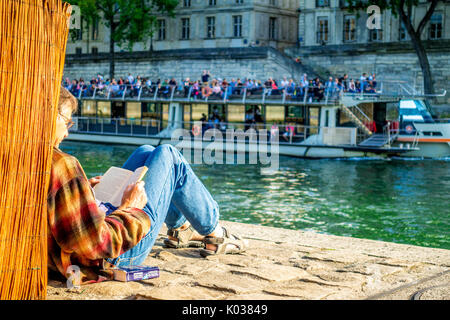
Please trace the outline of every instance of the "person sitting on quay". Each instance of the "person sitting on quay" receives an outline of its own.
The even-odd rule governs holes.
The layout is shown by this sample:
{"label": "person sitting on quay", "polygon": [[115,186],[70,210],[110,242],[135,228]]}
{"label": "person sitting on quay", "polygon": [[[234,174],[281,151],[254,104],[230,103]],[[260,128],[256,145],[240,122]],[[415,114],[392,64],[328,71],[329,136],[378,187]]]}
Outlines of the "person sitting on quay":
{"label": "person sitting on quay", "polygon": [[295,93],[296,87],[295,83],[293,79],[289,79],[288,84],[287,84],[285,89],[286,91],[286,96],[287,98],[291,98]]}
{"label": "person sitting on quay", "polygon": [[214,79],[212,82],[211,86],[212,88],[211,98],[217,98],[219,99],[223,97],[223,93],[222,88],[220,85],[218,80]]}
{"label": "person sitting on quay", "polygon": [[349,85],[348,88],[348,92],[351,93],[356,93],[357,91],[356,85],[354,79],[350,79]]}
{"label": "person sitting on quay", "polygon": [[118,97],[122,96],[123,92],[120,87],[119,85],[113,77],[110,88],[111,92],[111,95],[114,97]]}
{"label": "person sitting on quay", "polygon": [[212,89],[207,82],[205,82],[202,87],[201,92],[201,94],[203,99],[207,99],[212,93]]}
{"label": "person sitting on quay", "polygon": [[143,180],[128,186],[124,193],[119,207],[99,202],[95,197],[93,187],[101,181],[101,176],[88,179],[78,160],[73,156],[61,151],[60,144],[69,134],[68,130],[73,124],[72,115],[78,107],[77,99],[65,88],[61,88],[55,127],[52,161],[47,199],[48,221],[48,266],[50,270],[69,277],[68,268],[73,265],[80,266],[81,284],[97,282],[112,278],[112,271],[104,268],[108,263],[118,267],[143,264],[153,246],[164,223],[168,226],[167,237],[164,241],[164,245],[171,248],[182,248],[190,246],[200,247],[199,254],[203,257],[219,254],[240,253],[246,250],[247,242],[219,224],[220,211],[219,206],[207,189],[198,178],[183,155],[174,147],[167,144],[156,147],[144,145],[136,149],[124,164],[123,168],[133,171],[144,165],[149,169]]}
{"label": "person sitting on quay", "polygon": [[201,97],[201,88],[200,81],[198,80],[196,81],[195,81],[192,87],[192,91],[191,96],[193,99],[196,99]]}
{"label": "person sitting on quay", "polygon": [[295,136],[295,128],[294,123],[290,123],[289,121],[285,127],[285,131],[283,132],[282,137],[284,140],[289,141]]}
{"label": "person sitting on quay", "polygon": [[[243,84],[239,78],[236,81],[234,78],[229,82],[217,79],[221,92],[220,97],[223,98],[225,94],[229,97],[233,95],[241,95],[245,87],[248,94],[257,94],[263,91],[265,86],[267,96],[285,93],[288,99],[292,96],[299,100],[303,100],[306,92],[308,101],[322,101],[321,88],[315,89],[317,82],[315,79],[312,86],[307,74],[303,74],[298,84],[293,86],[296,88],[292,91],[292,83],[284,76],[278,88],[276,80],[271,77],[263,84],[257,79],[249,79]],[[377,82],[375,78],[375,73],[370,74],[367,78],[367,73],[363,73],[361,77],[362,81],[358,80],[350,87],[350,82],[348,79],[348,74],[333,80],[333,76],[329,78],[325,85],[321,84],[324,88],[324,96],[331,98],[336,97],[342,92],[356,93],[361,91],[367,93],[376,93]],[[117,82],[120,90],[112,90],[114,96],[120,96],[127,85],[127,93],[132,97],[139,95],[139,90],[143,89],[146,95],[151,95],[156,88],[150,78],[143,78],[139,84],[140,75],[134,77],[129,75],[127,78],[120,77]],[[67,77],[64,81],[63,86],[72,92],[74,95],[79,96],[81,91],[82,97],[92,96],[95,89],[97,89],[97,94],[104,95],[101,88],[109,87],[116,84],[110,83],[109,79],[104,80],[102,76],[98,74],[94,85],[91,86],[86,83],[81,83],[82,79],[70,81]],[[170,94],[165,87],[169,86],[169,92],[172,86],[182,93],[184,89],[184,96],[187,97],[189,90],[192,90],[190,97],[193,99],[200,97],[201,86],[191,81],[187,82],[183,80],[178,84],[173,78],[170,80],[165,80],[161,85],[163,88],[159,95],[167,98]],[[202,79],[209,79],[210,75],[209,71],[204,70],[202,74]],[[219,88],[215,88],[214,95],[218,97]],[[160,83],[161,79],[158,79],[156,84]],[[133,83],[128,82],[133,78]],[[315,93],[308,92],[313,90]]]}
{"label": "person sitting on quay", "polygon": [[320,102],[324,97],[325,88],[319,78],[316,78],[313,83],[313,100],[317,102]]}
{"label": "person sitting on quay", "polygon": [[277,137],[279,136],[279,131],[278,122],[276,121],[272,124],[270,132],[270,141],[272,142],[277,141]]}

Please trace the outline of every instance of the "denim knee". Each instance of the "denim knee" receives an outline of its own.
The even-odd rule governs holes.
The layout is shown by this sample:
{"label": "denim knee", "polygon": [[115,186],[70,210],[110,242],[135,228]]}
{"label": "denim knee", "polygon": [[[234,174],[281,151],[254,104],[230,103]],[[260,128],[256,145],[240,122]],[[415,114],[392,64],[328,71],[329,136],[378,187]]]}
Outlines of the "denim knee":
{"label": "denim knee", "polygon": [[162,153],[163,154],[167,156],[172,157],[172,158],[175,164],[176,163],[178,162],[178,159],[181,159],[181,154],[176,147],[173,146],[169,144],[163,144],[159,146],[155,149],[157,150],[159,149]]}
{"label": "denim knee", "polygon": [[142,152],[148,151],[152,151],[155,150],[155,147],[154,147],[150,145],[142,145],[136,149],[139,151]]}
{"label": "denim knee", "polygon": [[178,151],[175,147],[170,144],[163,144],[157,147],[157,148],[161,149],[161,150],[170,152],[174,152]]}

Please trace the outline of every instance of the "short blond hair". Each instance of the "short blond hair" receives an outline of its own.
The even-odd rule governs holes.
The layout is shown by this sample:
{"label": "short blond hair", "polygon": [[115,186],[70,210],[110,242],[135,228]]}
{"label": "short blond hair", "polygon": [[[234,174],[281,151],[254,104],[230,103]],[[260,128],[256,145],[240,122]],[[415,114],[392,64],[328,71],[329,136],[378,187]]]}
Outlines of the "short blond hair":
{"label": "short blond hair", "polygon": [[77,111],[78,107],[78,101],[70,92],[70,91],[63,87],[61,87],[61,89],[58,104],[58,112],[62,112],[62,108],[68,101],[71,109],[71,112],[74,113]]}

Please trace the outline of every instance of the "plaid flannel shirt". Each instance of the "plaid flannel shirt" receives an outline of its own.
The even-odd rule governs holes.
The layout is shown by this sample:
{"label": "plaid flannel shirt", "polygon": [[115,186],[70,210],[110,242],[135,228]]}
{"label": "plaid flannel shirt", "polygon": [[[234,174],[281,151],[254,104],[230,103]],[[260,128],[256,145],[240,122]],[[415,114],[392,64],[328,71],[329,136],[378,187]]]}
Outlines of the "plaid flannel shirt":
{"label": "plaid flannel shirt", "polygon": [[105,258],[115,258],[137,244],[149,231],[151,222],[147,214],[142,210],[135,208],[129,208],[125,210],[118,209],[108,216],[97,206],[91,186],[78,160],[54,147],[50,180],[47,202],[48,206],[48,265],[50,270],[58,271],[67,278],[66,271],[70,265],[79,265],[81,272],[81,283],[97,282],[110,278],[112,273],[103,271],[103,263]]}

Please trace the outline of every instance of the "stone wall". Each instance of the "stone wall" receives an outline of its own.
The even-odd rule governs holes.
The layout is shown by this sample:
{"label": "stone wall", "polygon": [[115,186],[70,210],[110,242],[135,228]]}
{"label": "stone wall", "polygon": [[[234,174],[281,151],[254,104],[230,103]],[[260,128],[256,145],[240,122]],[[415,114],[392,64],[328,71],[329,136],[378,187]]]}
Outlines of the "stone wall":
{"label": "stone wall", "polygon": [[[233,78],[243,78],[259,79],[264,82],[269,76],[281,80],[284,76],[299,79],[301,74],[309,71],[307,67],[303,67],[290,58],[270,47],[249,47],[245,48],[228,48],[171,50],[147,52],[118,53],[116,57],[115,77],[127,77],[129,72],[134,76],[149,77],[153,80],[175,78],[177,81],[188,77],[192,80],[200,80],[203,69],[209,70],[213,78],[225,78],[229,80]],[[89,54],[79,55],[67,55],[64,73],[64,77],[88,80],[100,73],[109,79],[109,65],[108,54],[100,53],[96,55]]]}
{"label": "stone wall", "polygon": [[[421,70],[416,53],[409,42],[395,43],[376,43],[368,45],[361,44],[355,45],[316,46],[314,47],[292,48],[286,50],[285,53],[293,57],[300,57],[303,63],[315,69],[324,79],[330,75],[336,77],[347,73],[350,78],[358,79],[363,72],[370,73],[376,73],[379,81],[384,80],[388,81],[397,80],[406,81],[410,84],[418,89],[422,87],[423,80]],[[436,42],[434,41],[424,41],[427,48],[428,58],[431,66],[436,93],[442,92],[444,90],[449,91],[445,98],[438,99],[439,104],[450,104],[450,40]]]}

